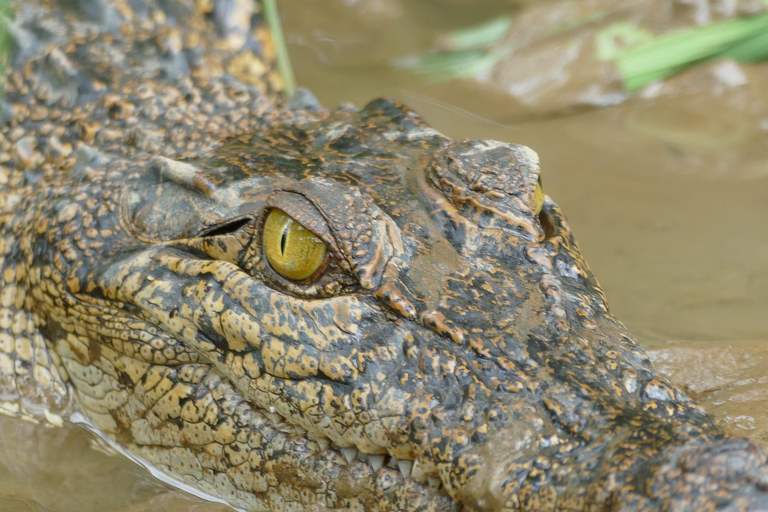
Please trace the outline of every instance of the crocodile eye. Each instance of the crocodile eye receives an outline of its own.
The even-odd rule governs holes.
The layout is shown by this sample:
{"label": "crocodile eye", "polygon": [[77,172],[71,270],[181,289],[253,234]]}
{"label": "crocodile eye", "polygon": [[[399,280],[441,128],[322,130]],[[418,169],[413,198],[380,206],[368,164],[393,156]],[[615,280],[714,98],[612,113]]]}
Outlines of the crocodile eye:
{"label": "crocodile eye", "polygon": [[327,259],[327,246],[322,240],[281,210],[273,209],[268,213],[263,227],[262,240],[264,253],[272,269],[284,278],[294,281],[304,281],[309,279],[325,266]]}
{"label": "crocodile eye", "polygon": [[535,197],[535,212],[537,215],[540,214],[542,209],[545,195],[544,197],[543,187],[541,183],[540,177],[536,184],[534,199]]}

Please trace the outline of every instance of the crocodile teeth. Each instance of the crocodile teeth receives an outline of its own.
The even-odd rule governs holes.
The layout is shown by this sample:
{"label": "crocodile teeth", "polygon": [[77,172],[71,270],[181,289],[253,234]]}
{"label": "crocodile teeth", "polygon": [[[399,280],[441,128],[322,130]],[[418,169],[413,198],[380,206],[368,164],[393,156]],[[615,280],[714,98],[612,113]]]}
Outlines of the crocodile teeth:
{"label": "crocodile teeth", "polygon": [[320,438],[322,439],[317,439],[316,441],[321,451],[326,451],[329,449],[330,445],[330,439],[326,438]]}
{"label": "crocodile teeth", "polygon": [[413,463],[410,474],[411,477],[418,481],[423,483],[427,481],[427,476],[424,472],[421,464],[417,458]]}
{"label": "crocodile teeth", "polygon": [[356,459],[358,455],[358,450],[355,448],[351,447],[349,448],[342,448],[341,451],[348,463],[350,463]]}
{"label": "crocodile teeth", "polygon": [[401,473],[404,478],[409,478],[413,462],[409,460],[398,460],[398,467]]}
{"label": "crocodile teeth", "polygon": [[372,467],[374,472],[376,472],[383,467],[388,457],[387,455],[377,454],[366,454],[358,451],[357,459],[363,461],[367,461]]}
{"label": "crocodile teeth", "polygon": [[428,483],[430,487],[438,489],[441,485],[441,481],[438,477],[434,476],[429,476],[428,479]]}
{"label": "crocodile teeth", "polygon": [[277,427],[281,426],[284,422],[283,418],[278,414],[271,410],[268,412],[264,412],[264,415],[268,417],[270,420],[273,426]]}
{"label": "crocodile teeth", "polygon": [[376,472],[383,467],[385,460],[385,455],[369,455],[368,458],[369,462],[372,467],[374,472]]}
{"label": "crocodile teeth", "polygon": [[294,426],[295,429],[298,434],[304,436],[307,434],[307,430],[302,427],[298,426]]}

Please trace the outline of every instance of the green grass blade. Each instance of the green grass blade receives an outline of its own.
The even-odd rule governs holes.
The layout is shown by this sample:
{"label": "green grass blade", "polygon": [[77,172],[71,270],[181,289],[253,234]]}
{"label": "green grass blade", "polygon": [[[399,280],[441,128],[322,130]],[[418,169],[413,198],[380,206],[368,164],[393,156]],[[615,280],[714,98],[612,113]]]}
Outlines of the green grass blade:
{"label": "green grass blade", "polygon": [[454,31],[447,35],[445,39],[451,49],[457,51],[478,49],[490,46],[501,42],[507,35],[512,23],[511,19],[507,17],[503,17],[494,19],[484,23]]}
{"label": "green grass blade", "polygon": [[724,55],[740,62],[749,63],[768,59],[768,31],[751,38],[729,49]]}
{"label": "green grass blade", "polygon": [[[636,90],[653,81],[667,77],[697,63],[725,55],[738,49],[737,53],[745,58],[757,56],[761,51],[763,38],[768,32],[768,14],[753,17],[731,20],[713,24],[708,26],[682,30],[659,37],[650,42],[636,46],[619,53],[614,60],[625,81],[625,88],[629,91]],[[750,40],[754,40],[752,44],[746,45]]]}
{"label": "green grass blade", "polygon": [[[0,0],[0,75],[5,74],[8,63],[11,57],[11,36],[8,29],[10,22],[10,17],[12,16],[11,1],[9,0]],[[0,87],[0,97],[2,97],[4,91]]]}
{"label": "green grass blade", "polygon": [[282,77],[285,87],[285,95],[288,97],[292,96],[296,88],[295,78],[286,42],[283,33],[279,14],[275,0],[262,0],[265,20],[273,38],[276,48],[276,58],[278,71]]}
{"label": "green grass blade", "polygon": [[467,50],[459,52],[443,52],[393,60],[395,67],[410,68],[433,82],[441,82],[459,78],[467,78],[491,71],[496,64],[506,52],[498,50]]}

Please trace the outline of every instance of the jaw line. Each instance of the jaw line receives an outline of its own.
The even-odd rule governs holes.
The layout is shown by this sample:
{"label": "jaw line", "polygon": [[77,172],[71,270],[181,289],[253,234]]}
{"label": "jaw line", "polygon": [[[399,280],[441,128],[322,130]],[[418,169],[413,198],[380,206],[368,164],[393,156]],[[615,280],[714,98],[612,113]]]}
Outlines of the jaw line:
{"label": "jaw line", "polygon": [[[254,379],[242,378],[233,378],[231,369],[226,365],[227,353],[216,350],[216,344],[211,341],[201,341],[199,336],[184,336],[184,329],[179,329],[169,324],[167,314],[152,300],[142,300],[141,289],[131,302],[141,309],[150,320],[168,334],[191,347],[211,366],[211,370],[230,383],[243,401],[249,404],[254,412],[263,416],[275,429],[288,436],[303,438],[316,443],[319,454],[331,449],[342,455],[349,465],[361,460],[370,465],[374,473],[384,466],[399,470],[404,479],[410,478],[434,490],[440,490],[443,485],[436,471],[424,472],[424,465],[417,460],[397,458],[387,451],[382,454],[367,454],[362,452],[351,443],[345,446],[334,442],[322,432],[312,432],[293,422],[289,416],[285,416],[270,405],[265,406],[258,401],[249,388]],[[248,287],[256,286],[266,293],[277,293],[232,264],[224,261],[192,259],[186,258],[182,261],[173,255],[184,267],[176,267],[164,282],[157,278],[152,281],[156,288],[164,283],[173,288],[184,287],[195,278],[212,275],[217,270],[223,270],[224,278],[207,280],[208,285],[217,285],[220,291],[249,314],[251,323],[258,324],[258,320],[246,306],[247,302],[241,300],[231,291],[244,283]],[[260,350],[261,341],[257,335],[245,341],[254,350]],[[169,269],[168,261],[157,253],[154,259],[163,262],[163,268]],[[197,334],[207,338],[205,331],[197,326]],[[284,378],[269,374],[272,379]]]}

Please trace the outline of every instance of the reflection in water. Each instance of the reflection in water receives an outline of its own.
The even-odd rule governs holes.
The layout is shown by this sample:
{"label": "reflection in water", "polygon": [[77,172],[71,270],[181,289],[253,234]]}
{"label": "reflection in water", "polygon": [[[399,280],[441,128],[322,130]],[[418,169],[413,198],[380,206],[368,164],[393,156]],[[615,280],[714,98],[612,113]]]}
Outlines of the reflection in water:
{"label": "reflection in water", "polygon": [[209,503],[174,489],[156,480],[140,467],[124,457],[108,455],[94,437],[81,427],[53,428],[0,415],[0,509],[4,512],[101,512],[110,511],[133,512],[204,512],[221,512],[232,511],[229,507]]}
{"label": "reflection in water", "polygon": [[[768,266],[768,230],[764,229],[768,206],[768,161],[765,126],[754,122],[753,111],[713,99],[704,92],[672,100],[636,99],[624,105],[575,116],[527,121],[508,126],[501,124],[511,103],[502,94],[489,92],[472,83],[423,84],[418,77],[387,67],[393,57],[425,51],[439,32],[497,16],[511,5],[509,0],[478,3],[447,0],[412,2],[393,0],[301,0],[301,7],[283,12],[299,83],[312,89],[326,106],[350,101],[360,106],[379,95],[399,98],[425,116],[436,128],[452,137],[489,138],[529,145],[541,155],[547,192],[563,206],[590,264],[604,286],[614,311],[648,349],[659,368],[691,392],[728,430],[761,439],[768,439],[768,380],[764,370],[768,365]],[[132,462],[96,451],[82,430],[52,429],[0,417],[0,511],[225,511],[227,507],[207,505],[159,483]],[[765,81],[756,70],[747,83]],[[498,120],[490,123],[470,112]]]}

